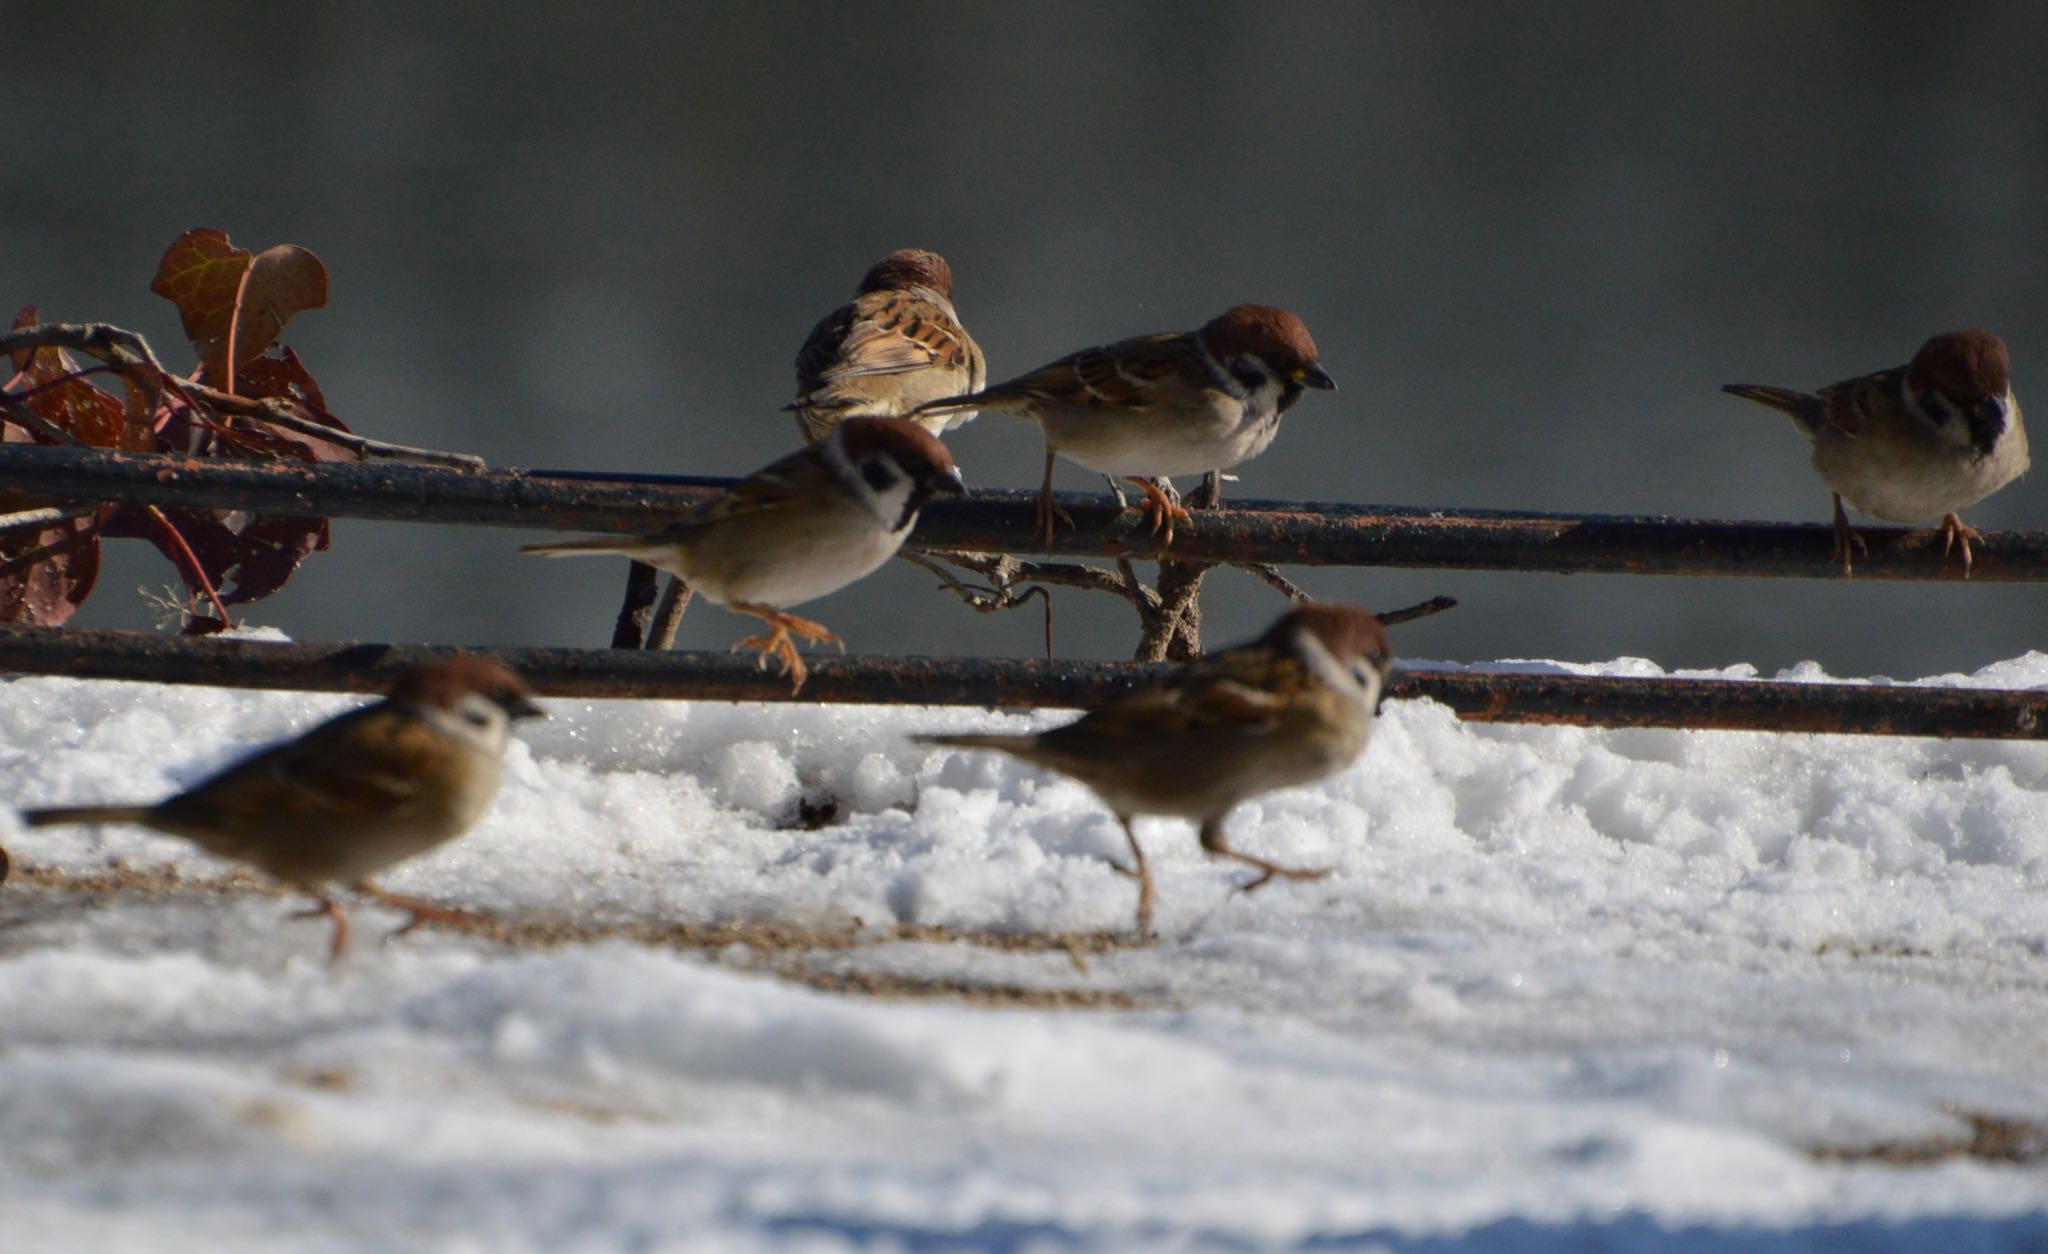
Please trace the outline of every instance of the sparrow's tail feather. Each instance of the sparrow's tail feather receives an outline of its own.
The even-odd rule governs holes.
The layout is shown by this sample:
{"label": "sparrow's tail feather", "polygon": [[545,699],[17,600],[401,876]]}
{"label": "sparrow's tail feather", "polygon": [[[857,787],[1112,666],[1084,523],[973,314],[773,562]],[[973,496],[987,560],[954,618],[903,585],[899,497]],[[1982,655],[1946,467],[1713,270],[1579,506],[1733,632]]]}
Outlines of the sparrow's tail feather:
{"label": "sparrow's tail feather", "polygon": [[580,556],[611,554],[636,556],[643,546],[636,537],[625,535],[598,535],[558,541],[539,542],[522,545],[519,552],[551,557]]}
{"label": "sparrow's tail feather", "polygon": [[972,410],[979,410],[988,406],[994,395],[989,390],[929,401],[917,406],[905,416],[912,419],[925,415],[942,416]]}
{"label": "sparrow's tail feather", "polygon": [[1814,429],[1825,417],[1825,404],[1819,396],[1790,389],[1762,385],[1730,384],[1721,388],[1724,392],[1761,404],[1784,413],[1808,430]]}
{"label": "sparrow's tail feather", "polygon": [[1026,753],[1036,747],[1038,738],[1032,734],[915,734],[910,737],[915,743],[942,746],[990,749],[1019,754]]}
{"label": "sparrow's tail feather", "polygon": [[66,824],[146,823],[153,807],[143,806],[81,806],[41,808],[24,811],[20,816],[29,828]]}

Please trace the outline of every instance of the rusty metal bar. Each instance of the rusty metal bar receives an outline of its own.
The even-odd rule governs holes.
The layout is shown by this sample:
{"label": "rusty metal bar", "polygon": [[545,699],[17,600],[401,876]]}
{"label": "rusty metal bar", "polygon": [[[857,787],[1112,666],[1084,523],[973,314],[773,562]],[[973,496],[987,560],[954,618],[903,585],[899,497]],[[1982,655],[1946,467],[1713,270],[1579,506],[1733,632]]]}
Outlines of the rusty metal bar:
{"label": "rusty metal bar", "polygon": [[[1839,578],[1829,526],[1503,511],[1448,511],[1366,505],[1237,501],[1180,531],[1173,555],[1193,561],[1573,572]],[[0,489],[16,488],[58,500],[124,500],[248,509],[271,513],[562,530],[627,531],[649,529],[733,481],[715,478],[544,471],[474,473],[390,463],[243,463],[19,444],[0,446]],[[924,513],[914,546],[922,549],[1028,553],[1048,551],[1032,534],[1032,492],[985,490],[966,501],[937,501]],[[1078,526],[1059,533],[1049,551],[1056,555],[1141,557],[1156,555],[1136,513],[1119,513],[1106,496],[1061,495]],[[1961,564],[1942,560],[1938,532],[1859,528],[1871,550],[1855,562],[1860,579],[1961,580]],[[1986,532],[1975,544],[1971,583],[2048,581],[2048,532]]]}
{"label": "rusty metal bar", "polygon": [[[1389,698],[1441,700],[1463,719],[1486,722],[2020,739],[2048,739],[2048,690],[1961,689],[1668,678],[1613,678],[1544,672],[1422,668],[1396,671]],[[1089,707],[1162,671],[1134,663],[813,655],[809,681],[794,699],[784,678],[757,668],[751,656],[711,652],[549,648],[478,648],[523,673],[543,695],[571,698],[629,698],[958,705],[1012,709]],[[153,682],[322,691],[381,692],[400,672],[446,647],[384,644],[293,643],[168,636],[140,632],[0,627],[0,671]]]}

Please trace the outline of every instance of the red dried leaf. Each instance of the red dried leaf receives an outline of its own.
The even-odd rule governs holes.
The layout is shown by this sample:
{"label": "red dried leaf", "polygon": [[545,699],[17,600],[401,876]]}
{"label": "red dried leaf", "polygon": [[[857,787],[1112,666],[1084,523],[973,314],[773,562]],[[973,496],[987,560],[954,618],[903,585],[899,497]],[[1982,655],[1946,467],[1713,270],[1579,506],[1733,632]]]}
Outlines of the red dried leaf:
{"label": "red dried leaf", "polygon": [[348,430],[339,420],[327,413],[324,397],[316,381],[293,350],[288,346],[281,348],[281,358],[264,357],[249,362],[238,370],[238,394],[253,399],[277,398],[294,401],[308,408],[315,420],[342,430]]}
{"label": "red dried leaf", "polygon": [[184,332],[193,345],[208,376],[222,377],[228,336],[243,275],[250,268],[251,254],[232,245],[226,233],[212,228],[196,228],[183,234],[166,250],[150,289],[178,307]]}
{"label": "red dried leaf", "polygon": [[[69,354],[58,348],[46,347],[30,350],[18,350],[12,355],[19,378],[17,390],[41,389],[21,404],[40,418],[91,446],[111,448],[144,449],[153,446],[152,434],[145,424],[130,422],[122,400],[85,379],[72,377],[80,368]],[[37,310],[32,306],[24,309],[15,320],[14,330],[38,325]],[[45,434],[28,429],[39,442],[52,442]]]}
{"label": "red dried leaf", "polygon": [[238,318],[235,328],[235,363],[237,372],[276,342],[285,325],[298,313],[325,306],[328,300],[328,278],[325,266],[313,252],[297,245],[285,244],[268,248],[253,259],[242,282]]}
{"label": "red dried leaf", "polygon": [[164,254],[150,289],[178,307],[185,333],[196,349],[206,376],[217,381],[228,378],[225,362],[231,331],[237,370],[273,345],[290,319],[301,311],[324,306],[328,299],[328,278],[325,266],[313,252],[296,245],[277,245],[255,256],[233,245],[225,232],[206,227],[185,232]]}
{"label": "red dried leaf", "polygon": [[[38,531],[14,530],[0,532],[0,622],[52,626],[67,622],[88,597],[96,582],[100,565],[100,548],[97,517],[89,515]],[[0,493],[0,512],[39,508],[50,503],[18,493]]]}
{"label": "red dried leaf", "polygon": [[[329,523],[325,518],[258,516],[249,513],[167,508],[162,511],[176,528],[226,605],[245,604],[277,592],[308,554],[329,547]],[[118,508],[105,524],[105,535],[148,539],[173,562],[192,597],[203,596],[201,585],[187,570],[175,544],[142,508]]]}

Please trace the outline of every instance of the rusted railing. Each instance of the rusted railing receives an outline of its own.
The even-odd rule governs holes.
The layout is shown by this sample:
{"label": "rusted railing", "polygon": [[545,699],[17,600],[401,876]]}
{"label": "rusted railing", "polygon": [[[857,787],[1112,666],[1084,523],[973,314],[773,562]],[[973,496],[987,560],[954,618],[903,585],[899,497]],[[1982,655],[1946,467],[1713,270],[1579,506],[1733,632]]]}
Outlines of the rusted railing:
{"label": "rusted railing", "polygon": [[[1197,514],[1197,526],[1178,533],[1172,554],[1188,561],[1530,571],[1839,578],[1829,526],[1503,511],[1463,511],[1246,500]],[[0,485],[63,501],[124,501],[250,509],[258,512],[557,530],[626,531],[649,529],[733,481],[713,478],[502,471],[474,473],[385,462],[323,464],[241,463],[17,444],[0,446]],[[969,500],[936,502],[926,510],[913,544],[921,549],[1141,558],[1156,553],[1136,514],[1118,512],[1106,496],[1060,495],[1078,526],[1058,533],[1049,549],[1032,533],[1032,492],[979,491]],[[1870,549],[1856,558],[1857,579],[1962,580],[1961,564],[1942,560],[1938,532],[1859,527]],[[1986,532],[1975,544],[1970,583],[2048,581],[2048,532]]]}
{"label": "rusted railing", "polygon": [[[2048,738],[2048,690],[1997,690],[1707,679],[1599,677],[1525,668],[1398,669],[1387,695],[1394,700],[1429,698],[1450,706],[1461,719],[1487,722],[2029,739]],[[710,652],[518,647],[475,650],[515,666],[543,695],[568,698],[659,698],[770,702],[905,703],[1003,708],[1090,707],[1143,681],[1162,668],[1134,664],[965,658],[813,656],[801,696],[792,698],[786,678],[758,669],[752,656]],[[0,627],[0,670],[76,677],[320,691],[380,692],[403,670],[448,648],[392,644],[296,643],[168,636],[138,632]]]}

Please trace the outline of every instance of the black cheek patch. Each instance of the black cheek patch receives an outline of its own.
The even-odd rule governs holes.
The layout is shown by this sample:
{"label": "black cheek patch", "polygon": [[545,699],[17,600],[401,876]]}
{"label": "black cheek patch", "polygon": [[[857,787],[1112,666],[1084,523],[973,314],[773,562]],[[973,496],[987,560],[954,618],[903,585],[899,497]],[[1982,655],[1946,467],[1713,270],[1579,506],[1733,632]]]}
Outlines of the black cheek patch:
{"label": "black cheek patch", "polygon": [[1240,359],[1229,367],[1229,373],[1246,392],[1254,392],[1268,381],[1269,376],[1257,367],[1249,362]]}
{"label": "black cheek patch", "polygon": [[872,489],[879,493],[888,491],[899,482],[900,476],[894,465],[886,459],[878,457],[871,457],[861,462],[860,471],[863,478]]}

